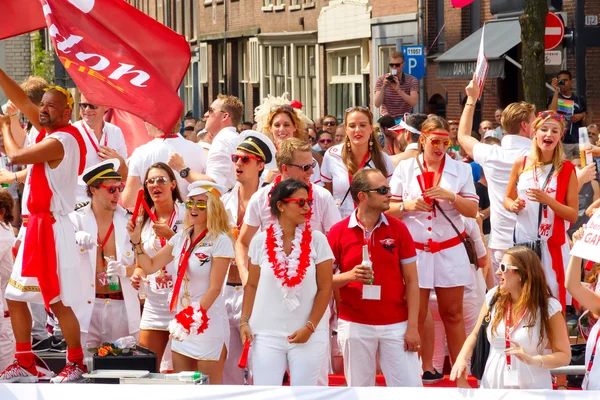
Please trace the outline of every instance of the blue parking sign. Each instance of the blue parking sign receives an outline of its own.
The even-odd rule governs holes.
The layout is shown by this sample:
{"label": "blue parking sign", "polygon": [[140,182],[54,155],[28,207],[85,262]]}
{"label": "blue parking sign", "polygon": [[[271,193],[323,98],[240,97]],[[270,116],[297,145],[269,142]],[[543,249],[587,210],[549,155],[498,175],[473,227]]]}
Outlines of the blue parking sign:
{"label": "blue parking sign", "polygon": [[405,59],[405,64],[403,68],[403,72],[416,78],[420,80],[424,78],[426,73],[425,59],[424,46],[403,46],[402,49]]}

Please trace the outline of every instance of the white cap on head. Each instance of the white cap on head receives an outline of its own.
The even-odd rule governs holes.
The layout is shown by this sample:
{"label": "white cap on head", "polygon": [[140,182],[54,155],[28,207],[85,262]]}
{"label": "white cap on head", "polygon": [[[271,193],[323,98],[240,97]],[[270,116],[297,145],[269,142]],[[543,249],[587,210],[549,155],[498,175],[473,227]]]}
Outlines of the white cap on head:
{"label": "white cap on head", "polygon": [[214,195],[219,198],[223,195],[228,191],[227,187],[218,184],[210,181],[196,181],[188,185],[188,192],[187,196],[188,198],[206,193],[210,193]]}
{"label": "white cap on head", "polygon": [[272,170],[277,169],[276,161],[275,159],[276,149],[271,139],[264,134],[253,130],[246,130],[241,132],[239,138],[239,143],[236,149],[248,152],[265,160],[264,170]]}
{"label": "white cap on head", "polygon": [[502,135],[500,132],[491,129],[486,132],[484,136],[484,139],[486,139],[490,137],[493,137],[500,140],[502,139]]}
{"label": "white cap on head", "polygon": [[118,171],[120,167],[120,163],[119,159],[108,159],[87,168],[83,172],[78,178],[78,183],[84,185],[91,185],[95,181],[99,179],[122,179]]}

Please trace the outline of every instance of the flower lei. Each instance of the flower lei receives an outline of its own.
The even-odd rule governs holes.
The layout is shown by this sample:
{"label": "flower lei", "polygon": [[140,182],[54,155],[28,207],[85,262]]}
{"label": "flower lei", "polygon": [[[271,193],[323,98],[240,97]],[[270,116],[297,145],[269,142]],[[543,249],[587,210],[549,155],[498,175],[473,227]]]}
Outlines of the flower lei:
{"label": "flower lei", "polygon": [[199,302],[195,302],[185,308],[175,315],[174,319],[170,321],[168,328],[173,339],[180,341],[186,340],[191,335],[198,335],[203,333],[208,327],[208,323],[210,319],[207,315],[207,312],[201,307]]}

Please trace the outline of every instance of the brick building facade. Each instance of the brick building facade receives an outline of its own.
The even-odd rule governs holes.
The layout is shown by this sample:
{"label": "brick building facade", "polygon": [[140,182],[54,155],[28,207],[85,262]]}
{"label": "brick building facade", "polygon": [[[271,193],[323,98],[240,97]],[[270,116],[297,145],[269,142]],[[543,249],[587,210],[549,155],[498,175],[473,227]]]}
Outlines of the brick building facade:
{"label": "brick building facade", "polygon": [[[180,91],[187,109],[192,109],[197,116],[204,112],[218,93],[226,92],[240,97],[246,106],[245,120],[253,120],[253,110],[265,96],[289,93],[289,98],[302,101],[307,116],[314,118],[330,113],[341,119],[347,106],[372,104],[373,90],[376,78],[387,71],[389,55],[395,48],[396,40],[401,38],[405,45],[422,44],[427,50],[427,73],[424,80],[425,104],[418,106],[428,112],[435,112],[454,120],[460,116],[467,77],[443,77],[438,57],[478,32],[484,22],[496,19],[491,13],[490,0],[480,0],[462,9],[453,9],[448,0],[423,0],[424,13],[420,15],[417,1],[410,0],[127,0],[133,5],[187,37],[192,50],[192,64]],[[494,110],[523,98],[519,68],[504,60],[505,54],[520,61],[520,46],[518,41],[497,59],[503,63],[501,78],[487,78],[483,97],[475,119],[493,119]],[[595,114],[600,117],[600,77],[596,77],[593,66],[600,62],[600,48],[588,48],[586,52],[587,76],[588,122],[592,122]],[[568,27],[574,27],[575,0],[564,0],[562,11]],[[575,55],[570,48],[563,66],[575,73]],[[586,14],[600,14],[600,2],[587,0]],[[559,66],[547,68],[548,79],[559,70]],[[424,39],[420,37],[420,20],[424,27]]]}
{"label": "brick building facade", "polygon": [[[0,41],[0,67],[11,77],[17,82],[21,82],[28,78],[31,74],[31,50],[30,33]],[[7,100],[3,92],[0,89],[0,104],[4,104]]]}

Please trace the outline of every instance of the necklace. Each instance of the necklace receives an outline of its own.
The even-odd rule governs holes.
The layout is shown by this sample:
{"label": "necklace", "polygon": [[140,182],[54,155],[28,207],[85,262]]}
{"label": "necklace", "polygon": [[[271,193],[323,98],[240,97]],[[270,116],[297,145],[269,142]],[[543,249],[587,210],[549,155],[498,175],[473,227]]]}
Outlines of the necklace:
{"label": "necklace", "polygon": [[286,255],[284,251],[283,240],[283,231],[277,220],[267,228],[266,237],[267,256],[276,277],[281,283],[282,289],[286,295],[290,292],[289,288],[294,288],[303,282],[307,269],[310,264],[310,259],[312,234],[310,229],[309,222],[305,224],[304,230],[297,226],[290,254]]}

